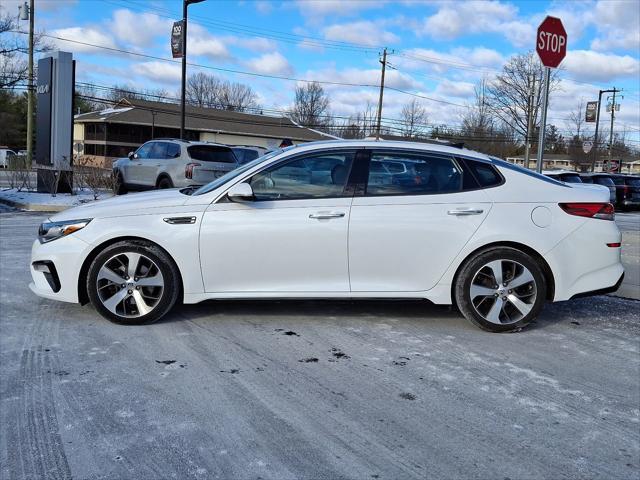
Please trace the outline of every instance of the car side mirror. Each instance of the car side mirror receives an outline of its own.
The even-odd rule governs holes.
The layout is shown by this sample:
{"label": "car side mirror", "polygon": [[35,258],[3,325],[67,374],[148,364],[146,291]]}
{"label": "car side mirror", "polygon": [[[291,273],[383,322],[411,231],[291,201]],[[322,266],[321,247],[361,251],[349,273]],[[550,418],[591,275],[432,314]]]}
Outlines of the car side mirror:
{"label": "car side mirror", "polygon": [[134,160],[132,159],[137,158],[136,154],[132,151],[128,153],[128,156],[129,160]]}
{"label": "car side mirror", "polygon": [[251,201],[255,199],[254,194],[251,186],[247,183],[240,183],[232,186],[227,192],[227,196],[230,201]]}

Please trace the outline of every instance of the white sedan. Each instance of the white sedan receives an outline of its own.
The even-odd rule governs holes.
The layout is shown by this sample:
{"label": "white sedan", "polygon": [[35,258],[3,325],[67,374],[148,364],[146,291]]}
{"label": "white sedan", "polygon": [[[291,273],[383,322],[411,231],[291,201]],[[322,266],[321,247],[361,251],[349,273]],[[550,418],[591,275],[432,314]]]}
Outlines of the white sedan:
{"label": "white sedan", "polygon": [[152,323],[165,315],[177,302],[194,303],[209,299],[252,298],[401,298],[426,299],[437,304],[455,304],[469,320],[486,331],[502,332],[521,328],[535,318],[546,301],[563,301],[579,296],[616,290],[624,273],[620,258],[621,239],[606,187],[564,184],[476,152],[442,145],[380,141],[333,141],[307,144],[273,152],[235,170],[197,190],[167,190],[123,196],[64,211],[42,224],[33,246],[31,264],[32,290],[41,297],[70,302],[91,303],[104,317],[122,324]]}

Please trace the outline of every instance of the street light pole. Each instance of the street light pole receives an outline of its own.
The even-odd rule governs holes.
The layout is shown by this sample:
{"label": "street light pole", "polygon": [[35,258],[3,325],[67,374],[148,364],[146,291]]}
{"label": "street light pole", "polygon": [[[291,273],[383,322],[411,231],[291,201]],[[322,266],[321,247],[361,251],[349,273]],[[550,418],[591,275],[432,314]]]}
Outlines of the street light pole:
{"label": "street light pole", "polygon": [[186,74],[187,41],[187,28],[188,6],[194,3],[199,3],[205,0],[183,0],[183,8],[182,29],[183,40],[182,63],[181,92],[181,111],[180,134],[180,139],[184,140],[185,136],[185,106]]}
{"label": "street light pole", "polygon": [[33,98],[34,84],[33,80],[34,74],[33,64],[34,50],[34,0],[29,0],[29,6],[26,1],[20,7],[20,20],[29,20],[29,33],[28,40],[29,44],[28,65],[28,80],[27,103],[27,136],[26,140],[27,160],[28,164],[31,165],[33,154],[33,108],[34,102]]}

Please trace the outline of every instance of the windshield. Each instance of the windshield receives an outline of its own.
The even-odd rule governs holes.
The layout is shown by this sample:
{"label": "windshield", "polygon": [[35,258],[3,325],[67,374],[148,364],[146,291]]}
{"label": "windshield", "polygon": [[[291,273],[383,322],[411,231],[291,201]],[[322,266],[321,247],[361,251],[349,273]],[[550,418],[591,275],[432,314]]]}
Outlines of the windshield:
{"label": "windshield", "polygon": [[205,194],[214,190],[227,182],[249,170],[262,162],[283,152],[285,150],[277,149],[237,168],[231,171],[194,191],[193,196]]}

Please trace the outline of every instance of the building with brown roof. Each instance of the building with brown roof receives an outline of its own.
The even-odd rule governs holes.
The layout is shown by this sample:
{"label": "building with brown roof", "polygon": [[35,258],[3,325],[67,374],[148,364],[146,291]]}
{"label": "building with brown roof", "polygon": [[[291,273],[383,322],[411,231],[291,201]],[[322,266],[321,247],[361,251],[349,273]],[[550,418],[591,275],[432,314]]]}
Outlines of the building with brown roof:
{"label": "building with brown roof", "polygon": [[[95,156],[100,163],[125,156],[145,142],[154,138],[178,138],[180,123],[180,105],[176,104],[135,99],[123,99],[112,107],[98,111],[76,115],[74,119],[74,153]],[[190,140],[206,141],[230,145],[245,145],[258,146],[270,149],[277,148],[284,139],[289,139],[295,144],[313,141],[335,139],[334,136],[300,126],[288,118],[281,116],[272,116],[191,106],[187,106],[185,117],[185,139]]]}

